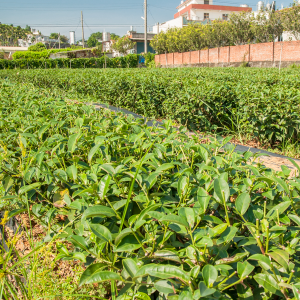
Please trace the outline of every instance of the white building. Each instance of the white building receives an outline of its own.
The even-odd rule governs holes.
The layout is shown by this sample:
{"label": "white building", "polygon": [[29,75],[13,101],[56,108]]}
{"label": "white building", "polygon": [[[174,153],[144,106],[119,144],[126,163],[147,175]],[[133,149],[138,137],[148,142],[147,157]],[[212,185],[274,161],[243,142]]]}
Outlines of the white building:
{"label": "white building", "polygon": [[206,23],[210,20],[217,20],[215,19],[227,20],[230,14],[245,11],[251,12],[252,8],[245,4],[240,5],[239,7],[233,6],[213,5],[213,0],[187,0],[182,2],[177,8],[178,12],[174,15],[174,19],[158,25],[153,26],[153,33],[158,33],[162,31],[166,31],[171,28],[182,28],[186,25],[193,22]]}
{"label": "white building", "polygon": [[76,44],[75,33],[75,31],[71,31],[69,32],[70,36],[70,45],[72,45]]}
{"label": "white building", "polygon": [[60,41],[57,39],[50,39],[50,37],[49,36],[39,35],[35,34],[37,33],[33,33],[31,34],[27,34],[27,38],[25,39],[18,39],[18,46],[21,47],[29,47],[38,43],[42,42],[43,44],[48,43],[57,43]]}

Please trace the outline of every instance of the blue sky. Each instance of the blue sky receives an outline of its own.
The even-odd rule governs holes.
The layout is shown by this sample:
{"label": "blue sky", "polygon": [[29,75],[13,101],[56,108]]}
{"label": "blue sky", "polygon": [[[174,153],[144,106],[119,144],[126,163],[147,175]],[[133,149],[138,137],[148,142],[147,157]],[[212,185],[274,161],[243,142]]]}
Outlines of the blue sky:
{"label": "blue sky", "polygon": [[[137,32],[143,32],[143,21],[140,16],[143,16],[143,6],[144,0],[115,0],[111,1],[97,0],[90,0],[86,1],[78,0],[53,0],[49,1],[39,0],[10,0],[8,1],[0,0],[0,23],[19,25],[23,27],[27,24],[34,28],[39,29],[43,34],[48,35],[52,32],[59,32],[68,36],[70,30],[75,30],[76,34],[76,39],[81,39],[80,11],[82,10],[84,15],[85,37],[87,39],[92,32],[102,31],[113,32],[120,35],[124,35],[130,28],[130,24]],[[172,19],[181,0],[148,0],[148,23],[151,30],[153,25],[158,22],[163,22]],[[258,0],[214,0],[214,4],[236,6],[243,4],[248,4],[255,11]],[[282,2],[277,1],[277,7],[287,6],[293,1],[287,0],[282,0]]]}

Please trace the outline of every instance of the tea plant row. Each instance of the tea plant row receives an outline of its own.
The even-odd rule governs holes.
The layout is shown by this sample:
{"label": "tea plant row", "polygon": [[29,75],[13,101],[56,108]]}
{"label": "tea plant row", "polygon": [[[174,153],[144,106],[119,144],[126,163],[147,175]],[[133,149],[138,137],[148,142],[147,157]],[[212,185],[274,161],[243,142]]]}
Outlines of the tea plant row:
{"label": "tea plant row", "polygon": [[4,70],[9,69],[39,69],[68,68],[72,69],[85,68],[123,68],[137,68],[139,59],[139,55],[134,54],[124,57],[110,58],[106,57],[96,58],[69,58],[47,59],[26,59],[8,60],[0,59],[0,69]]}
{"label": "tea plant row", "polygon": [[256,69],[238,68],[232,69],[210,68],[192,69],[155,69],[123,70],[58,70],[0,71],[0,77],[19,82],[27,82],[39,87],[55,90],[62,95],[66,95],[71,99],[86,99],[86,97],[94,102],[108,103],[115,106],[128,109],[144,116],[159,119],[172,119],[183,125],[187,125],[189,129],[227,134],[235,134],[241,137],[256,138],[259,142],[268,144],[275,147],[282,144],[298,144],[299,139],[300,89],[300,82],[297,69],[290,69],[284,70],[279,74],[278,69]]}
{"label": "tea plant row", "polygon": [[[4,81],[1,85],[0,104],[1,175],[5,194],[2,200],[7,199],[17,208],[9,213],[10,217],[23,212],[30,212],[48,231],[45,242],[55,241],[60,253],[56,259],[83,261],[88,266],[80,278],[80,286],[110,281],[112,299],[219,299],[274,299],[274,297],[299,299],[300,279],[299,258],[300,202],[300,177],[292,177],[288,168],[283,167],[279,174],[249,160],[257,158],[251,153],[236,154],[232,149],[220,149],[229,139],[216,138],[206,143],[196,136],[189,137],[183,128],[175,129],[170,122],[165,122],[163,128],[148,128],[143,121],[104,111],[97,111],[91,106],[78,104],[48,95],[46,90]],[[148,78],[148,85],[155,84],[159,87],[157,73],[119,73],[122,79],[131,74],[132,82]],[[1,273],[1,290],[9,296],[9,275],[15,272],[9,264],[4,264]],[[40,77],[41,85],[46,85],[50,77]],[[62,78],[55,76],[56,85],[62,84]],[[174,87],[172,75],[170,71],[168,80]],[[106,73],[111,83],[114,73]],[[177,79],[178,86],[187,78]],[[128,88],[124,80],[122,87]],[[106,78],[99,73],[104,82]]]}

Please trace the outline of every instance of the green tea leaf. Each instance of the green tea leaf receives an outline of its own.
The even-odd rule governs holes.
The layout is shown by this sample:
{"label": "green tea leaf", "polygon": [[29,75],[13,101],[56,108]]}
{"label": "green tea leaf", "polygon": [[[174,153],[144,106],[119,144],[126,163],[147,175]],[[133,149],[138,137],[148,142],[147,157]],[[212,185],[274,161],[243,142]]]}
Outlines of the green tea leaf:
{"label": "green tea leaf", "polygon": [[206,190],[201,187],[200,187],[197,192],[197,199],[204,213],[205,213],[208,206],[209,202],[211,198],[209,194],[208,194]]}
{"label": "green tea leaf", "polygon": [[134,296],[133,298],[139,300],[151,300],[151,298],[146,294],[142,292],[137,292]]}
{"label": "green tea leaf", "polygon": [[[87,273],[82,280],[82,283],[79,285],[86,284],[98,283],[101,282],[114,280],[118,281],[120,281],[123,279],[118,274],[113,272],[107,271],[101,271],[101,267],[99,271],[92,272],[95,270],[91,269],[90,272],[91,273]],[[87,268],[86,272],[88,270]],[[80,281],[81,283],[81,278]]]}
{"label": "green tea leaf", "polygon": [[218,272],[216,268],[214,266],[210,265],[205,265],[202,271],[202,275],[205,283],[208,288],[211,288],[216,280],[218,276]]}
{"label": "green tea leaf", "polygon": [[107,266],[106,264],[102,263],[97,263],[89,266],[82,274],[80,278],[79,285],[80,286],[81,286],[87,282],[91,277],[92,276],[96,273],[101,271],[101,270]]}
{"label": "green tea leaf", "polygon": [[69,137],[68,146],[69,153],[70,151],[72,154],[75,150],[77,141],[81,135],[81,133],[76,133],[78,134],[74,134]]}
{"label": "green tea leaf", "polygon": [[199,284],[199,290],[196,291],[199,291],[199,298],[205,297],[210,295],[214,293],[215,293],[216,289],[212,288],[208,288],[204,282],[202,280]]}
{"label": "green tea leaf", "polygon": [[125,236],[119,243],[115,251],[117,252],[121,252],[130,251],[130,252],[138,249],[142,246],[141,245],[134,235],[130,234],[130,235]]}
{"label": "green tea leaf", "polygon": [[289,214],[288,213],[288,217],[295,223],[299,226],[300,226],[300,217],[295,215]]}
{"label": "green tea leaf", "polygon": [[82,219],[88,218],[99,217],[113,217],[115,216],[115,212],[111,208],[104,206],[100,205],[96,205],[90,207],[85,210],[82,216]]}
{"label": "green tea leaf", "polygon": [[132,278],[134,278],[139,269],[139,268],[136,262],[131,258],[127,258],[123,260],[123,265],[124,267],[131,277]]}
{"label": "green tea leaf", "polygon": [[156,277],[163,279],[167,279],[176,277],[184,282],[188,283],[190,279],[190,277],[187,272],[184,271],[178,267],[177,267],[170,265],[163,265],[149,264],[140,268],[140,269],[137,273],[134,279],[139,277],[143,277],[148,275]]}
{"label": "green tea leaf", "polygon": [[242,263],[240,262],[238,262],[237,266],[237,270],[238,274],[241,279],[245,278],[253,271],[255,267],[250,264],[246,261]]}
{"label": "green tea leaf", "polygon": [[275,294],[278,289],[279,291],[279,287],[276,281],[273,277],[272,275],[268,274],[259,273],[253,276],[253,277],[257,282],[258,284],[262,286],[267,290],[272,293]]}
{"label": "green tea leaf", "polygon": [[257,260],[260,265],[266,270],[269,270],[271,267],[271,263],[270,259],[266,256],[261,254],[255,254],[251,256],[247,259],[250,260]]}
{"label": "green tea leaf", "polygon": [[37,188],[41,186],[44,183],[38,182],[34,183],[33,184],[24,186],[19,189],[19,195],[21,195],[32,190]]}
{"label": "green tea leaf", "polygon": [[220,201],[224,201],[227,202],[228,198],[229,198],[230,192],[228,184],[225,180],[221,178],[222,179],[216,178],[214,182],[214,189],[215,193]]}
{"label": "green tea leaf", "polygon": [[235,204],[236,210],[242,215],[244,215],[247,211],[249,207],[251,200],[251,199],[248,193],[241,193],[237,198]]}
{"label": "green tea leaf", "polygon": [[270,210],[266,216],[269,220],[272,220],[277,217],[277,211],[278,209],[278,213],[281,214],[291,205],[290,201],[287,201],[283,202],[275,206]]}
{"label": "green tea leaf", "polygon": [[98,237],[103,240],[107,242],[111,242],[112,241],[112,237],[111,233],[108,228],[102,225],[98,224],[90,224],[91,231]]}
{"label": "green tea leaf", "polygon": [[217,245],[221,244],[222,243],[226,243],[230,241],[234,238],[236,233],[238,230],[238,228],[234,227],[227,227],[225,231],[223,232],[222,233],[218,240],[217,241]]}
{"label": "green tea leaf", "polygon": [[271,251],[273,252],[268,252],[268,255],[271,257],[278,263],[285,268],[286,272],[287,271],[289,270],[288,265],[289,259],[289,255],[286,251],[277,249],[279,250]]}
{"label": "green tea leaf", "polygon": [[109,189],[110,182],[111,180],[111,176],[107,174],[106,176],[102,177],[98,186],[98,190],[97,191],[99,195],[101,200],[103,200]]}
{"label": "green tea leaf", "polygon": [[159,221],[162,222],[168,222],[172,223],[179,224],[187,228],[189,228],[189,224],[187,223],[186,218],[181,217],[176,215],[170,214],[168,215],[166,215],[162,217]]}
{"label": "green tea leaf", "polygon": [[174,165],[170,163],[166,163],[162,165],[155,170],[156,173],[159,173],[164,172],[173,168],[174,168]]}
{"label": "green tea leaf", "polygon": [[154,282],[154,286],[159,292],[167,295],[171,293],[174,293],[173,286],[171,282],[166,280],[160,280],[155,283]]}
{"label": "green tea leaf", "polygon": [[100,147],[102,145],[100,144],[96,144],[90,151],[88,155],[88,162],[91,163],[93,157],[96,153]]}

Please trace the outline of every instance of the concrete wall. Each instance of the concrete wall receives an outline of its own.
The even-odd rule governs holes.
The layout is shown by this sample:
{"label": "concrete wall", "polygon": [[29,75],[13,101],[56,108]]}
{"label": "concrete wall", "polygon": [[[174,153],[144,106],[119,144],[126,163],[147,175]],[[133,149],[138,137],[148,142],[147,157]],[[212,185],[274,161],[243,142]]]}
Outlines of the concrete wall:
{"label": "concrete wall", "polygon": [[174,67],[187,66],[237,66],[246,61],[251,66],[259,66],[268,67],[277,66],[281,60],[282,66],[286,66],[292,63],[300,62],[300,41],[289,41],[287,42],[276,42],[253,44],[209,49],[182,53],[175,53],[167,54],[167,58],[168,64],[166,64],[166,54],[156,55],[155,59],[156,63],[162,66]]}
{"label": "concrete wall", "polygon": [[153,26],[153,33],[157,34],[161,32],[165,32],[172,28],[183,28],[183,18],[182,16],[180,17],[163,23],[158,26],[158,25]]}

